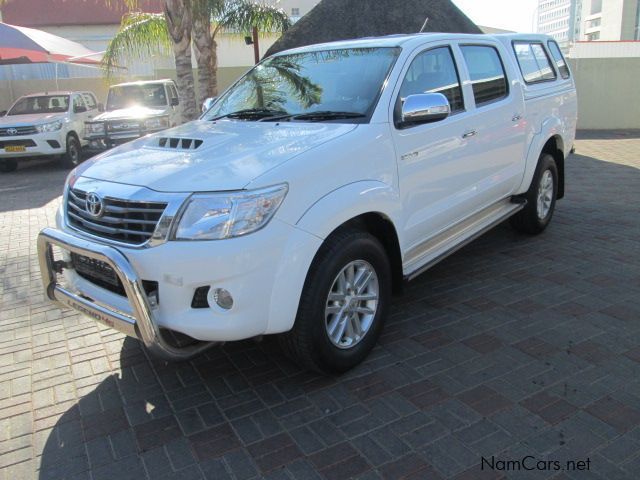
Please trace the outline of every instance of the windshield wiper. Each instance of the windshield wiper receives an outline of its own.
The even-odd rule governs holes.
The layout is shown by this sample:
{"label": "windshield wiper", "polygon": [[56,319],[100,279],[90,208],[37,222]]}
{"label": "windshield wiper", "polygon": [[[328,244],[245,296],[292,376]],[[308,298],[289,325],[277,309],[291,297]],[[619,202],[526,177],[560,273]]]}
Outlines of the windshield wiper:
{"label": "windshield wiper", "polygon": [[270,109],[266,108],[251,108],[249,109],[245,109],[232,112],[212,118],[211,121],[213,121],[225,118],[250,119],[259,119],[278,116],[285,116],[289,114],[283,110]]}
{"label": "windshield wiper", "polygon": [[363,118],[367,115],[358,112],[340,111],[332,111],[329,110],[325,111],[315,111],[296,114],[285,115],[269,118],[266,120],[279,120],[283,119],[290,120],[306,120],[317,121],[337,119],[358,118]]}

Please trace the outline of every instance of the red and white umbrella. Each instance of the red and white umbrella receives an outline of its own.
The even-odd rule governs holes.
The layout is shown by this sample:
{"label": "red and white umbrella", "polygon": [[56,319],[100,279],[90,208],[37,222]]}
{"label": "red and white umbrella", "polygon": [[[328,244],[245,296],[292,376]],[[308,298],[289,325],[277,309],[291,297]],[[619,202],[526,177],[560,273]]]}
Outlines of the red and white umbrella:
{"label": "red and white umbrella", "polygon": [[51,63],[55,62],[76,63],[88,65],[98,65],[102,58],[102,53],[92,51],[80,44],[40,30],[0,23],[0,65],[28,63]]}

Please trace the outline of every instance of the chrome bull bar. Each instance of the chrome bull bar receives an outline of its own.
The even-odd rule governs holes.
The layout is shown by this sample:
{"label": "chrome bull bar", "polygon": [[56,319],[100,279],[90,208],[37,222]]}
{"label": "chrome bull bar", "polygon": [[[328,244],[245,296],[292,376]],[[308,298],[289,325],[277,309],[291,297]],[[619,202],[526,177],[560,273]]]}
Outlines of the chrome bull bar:
{"label": "chrome bull bar", "polygon": [[[46,294],[49,299],[65,307],[69,307],[82,313],[105,325],[142,341],[146,348],[154,355],[163,359],[173,361],[187,360],[199,354],[218,342],[203,342],[183,347],[177,347],[170,344],[164,339],[158,326],[141,280],[126,257],[115,248],[73,236],[62,231],[46,227],[39,234],[37,243],[39,264]],[[133,309],[133,316],[98,304],[91,299],[68,290],[57,283],[56,267],[52,248],[53,244],[64,250],[104,262],[112,268],[122,283],[127,298]]]}

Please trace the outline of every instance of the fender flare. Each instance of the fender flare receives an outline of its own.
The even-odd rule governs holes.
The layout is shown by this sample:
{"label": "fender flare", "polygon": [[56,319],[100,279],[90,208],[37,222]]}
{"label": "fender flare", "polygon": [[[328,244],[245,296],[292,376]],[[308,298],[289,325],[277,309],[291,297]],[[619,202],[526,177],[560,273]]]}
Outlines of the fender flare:
{"label": "fender flare", "polygon": [[401,214],[401,203],[398,191],[388,184],[375,180],[364,180],[345,185],[334,190],[319,199],[304,212],[296,222],[297,227],[314,235],[324,240],[337,228],[351,219],[367,213],[378,213],[391,220],[392,224],[397,225]]}
{"label": "fender flare", "polygon": [[534,135],[529,147],[526,158],[525,171],[520,185],[517,190],[518,194],[524,193],[528,190],[534,175],[538,162],[540,156],[544,147],[548,140],[557,135],[563,138],[563,126],[561,121],[556,117],[549,117],[543,121],[540,131]]}

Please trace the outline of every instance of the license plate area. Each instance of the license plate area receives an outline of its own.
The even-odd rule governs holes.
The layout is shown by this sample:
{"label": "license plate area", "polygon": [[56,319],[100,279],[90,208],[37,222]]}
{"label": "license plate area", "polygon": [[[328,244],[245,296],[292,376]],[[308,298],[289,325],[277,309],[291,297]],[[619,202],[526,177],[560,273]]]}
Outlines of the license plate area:
{"label": "license plate area", "polygon": [[72,252],[70,255],[72,266],[79,276],[99,286],[122,296],[126,295],[124,288],[118,276],[111,266],[102,261]]}
{"label": "license plate area", "polygon": [[8,153],[17,153],[26,152],[26,147],[23,145],[5,145],[4,150]]}

